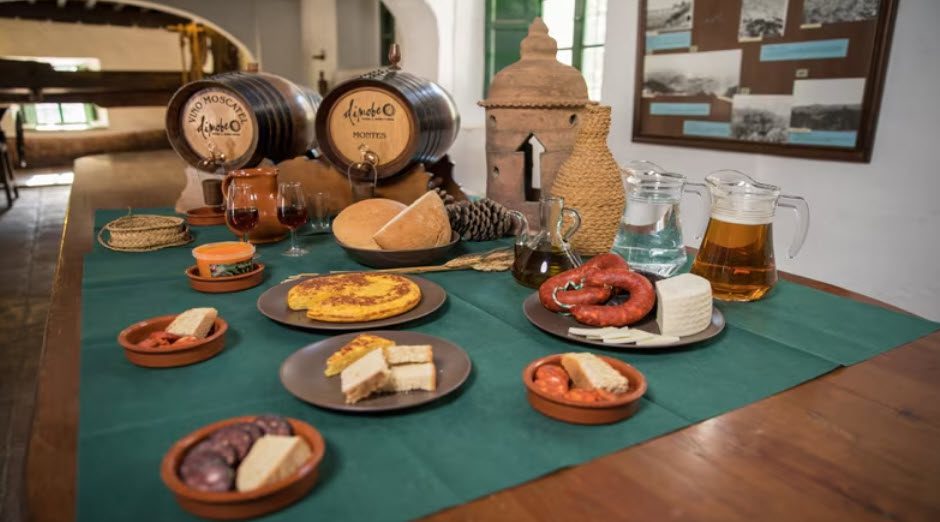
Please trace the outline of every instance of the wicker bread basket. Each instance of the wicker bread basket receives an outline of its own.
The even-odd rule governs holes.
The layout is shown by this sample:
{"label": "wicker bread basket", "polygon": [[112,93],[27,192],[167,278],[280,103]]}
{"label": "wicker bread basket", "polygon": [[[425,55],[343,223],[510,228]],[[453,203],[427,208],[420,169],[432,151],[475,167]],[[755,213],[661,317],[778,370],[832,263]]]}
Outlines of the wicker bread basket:
{"label": "wicker bread basket", "polygon": [[[190,243],[193,239],[186,224],[184,219],[172,216],[146,215],[133,215],[129,214],[106,224],[98,233],[98,241],[105,247],[115,251],[134,252],[146,252]],[[109,236],[108,240],[103,239],[105,230]]]}

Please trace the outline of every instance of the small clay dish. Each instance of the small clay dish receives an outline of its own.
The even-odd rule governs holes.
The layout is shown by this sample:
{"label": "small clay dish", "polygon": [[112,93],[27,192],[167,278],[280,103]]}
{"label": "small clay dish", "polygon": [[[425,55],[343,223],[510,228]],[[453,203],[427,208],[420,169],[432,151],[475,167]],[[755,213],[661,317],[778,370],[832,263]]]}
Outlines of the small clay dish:
{"label": "small clay dish", "polygon": [[192,209],[186,212],[186,219],[190,226],[200,226],[225,225],[225,214],[216,207],[210,207],[209,206]]}
{"label": "small clay dish", "polygon": [[234,276],[205,278],[199,275],[198,265],[194,265],[188,268],[185,272],[189,280],[190,286],[195,290],[206,293],[222,293],[235,292],[254,287],[262,283],[264,276],[265,264],[256,262],[255,267],[252,271]]}
{"label": "small clay dish", "polygon": [[184,510],[196,516],[212,519],[227,520],[252,518],[277,511],[299,500],[312,489],[318,479],[318,467],[325,453],[325,444],[322,436],[314,427],[300,420],[287,418],[295,435],[303,438],[311,449],[311,456],[295,473],[273,484],[249,491],[206,492],[189,487],[180,479],[178,471],[184,457],[191,448],[221,428],[233,424],[253,421],[255,416],[243,416],[220,421],[201,428],[176,442],[164,456],[160,472],[162,480]]}
{"label": "small clay dish", "polygon": [[219,353],[224,347],[225,335],[229,325],[218,316],[209,334],[206,338],[193,342],[187,343],[175,343],[167,347],[144,348],[136,345],[154,332],[165,330],[177,315],[166,315],[145,320],[134,324],[124,329],[118,336],[118,342],[124,348],[125,354],[132,363],[140,366],[157,368],[183,366],[203,361],[212,357]]}
{"label": "small clay dish", "polygon": [[336,238],[336,241],[354,260],[363,265],[374,268],[390,268],[422,266],[435,264],[446,257],[447,255],[460,240],[458,233],[452,232],[451,241],[444,245],[424,249],[402,250],[380,250],[366,249],[345,245]]}
{"label": "small clay dish", "polygon": [[534,384],[535,372],[541,366],[547,364],[561,365],[561,353],[537,359],[528,365],[523,372],[523,380],[527,390],[527,398],[532,407],[546,416],[566,422],[578,424],[608,424],[621,421],[630,417],[638,410],[641,398],[647,390],[647,381],[643,374],[632,366],[617,359],[604,356],[598,356],[627,378],[629,382],[628,391],[613,401],[590,403],[579,402],[548,395],[537,389]]}

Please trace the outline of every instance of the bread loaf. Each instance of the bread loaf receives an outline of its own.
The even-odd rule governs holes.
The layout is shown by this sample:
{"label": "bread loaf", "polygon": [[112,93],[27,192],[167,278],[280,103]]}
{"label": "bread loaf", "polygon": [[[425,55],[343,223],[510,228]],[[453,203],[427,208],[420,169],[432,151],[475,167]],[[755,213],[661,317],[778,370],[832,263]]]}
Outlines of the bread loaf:
{"label": "bread loaf", "polygon": [[343,244],[351,247],[377,250],[381,248],[373,239],[373,235],[397,215],[407,208],[403,203],[387,199],[375,198],[357,202],[347,207],[337,215],[332,224],[332,230],[337,240]]}
{"label": "bread loaf", "polygon": [[449,218],[441,198],[434,192],[429,191],[382,226],[372,237],[379,247],[386,250],[408,250],[429,248],[446,244],[450,241],[451,233]]}

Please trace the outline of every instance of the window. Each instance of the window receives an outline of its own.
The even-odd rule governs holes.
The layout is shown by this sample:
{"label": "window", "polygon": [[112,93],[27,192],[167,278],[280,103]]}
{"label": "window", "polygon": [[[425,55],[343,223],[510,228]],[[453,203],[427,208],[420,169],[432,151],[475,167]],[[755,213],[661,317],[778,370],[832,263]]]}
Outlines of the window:
{"label": "window", "polygon": [[[106,111],[91,103],[36,103],[23,105],[24,127],[30,129],[42,131],[83,130],[108,126]],[[18,59],[50,63],[55,71],[74,71],[97,70],[101,69],[99,59],[89,58],[54,58],[14,57]]]}
{"label": "window", "polygon": [[519,59],[519,44],[526,34],[528,25],[534,17],[540,14],[548,27],[551,35],[558,43],[558,60],[579,69],[587,82],[589,99],[600,100],[603,77],[604,46],[606,23],[607,0],[487,0],[486,66],[485,91],[496,72]]}

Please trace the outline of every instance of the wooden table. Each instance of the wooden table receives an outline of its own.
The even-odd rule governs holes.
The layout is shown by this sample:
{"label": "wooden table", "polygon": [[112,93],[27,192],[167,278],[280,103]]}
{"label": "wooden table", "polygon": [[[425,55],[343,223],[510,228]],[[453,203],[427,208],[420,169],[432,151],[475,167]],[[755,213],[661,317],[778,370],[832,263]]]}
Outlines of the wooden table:
{"label": "wooden table", "polygon": [[[592,461],[433,515],[429,520],[669,520],[940,520],[940,331],[859,364],[838,370],[762,401]],[[92,244],[93,210],[99,208],[172,206],[183,185],[182,164],[170,151],[96,156],[78,160],[54,288],[39,376],[39,390],[27,461],[27,501],[32,520],[57,522],[74,519],[82,260]],[[785,278],[848,297],[885,306],[869,298],[805,278],[783,274]]]}

